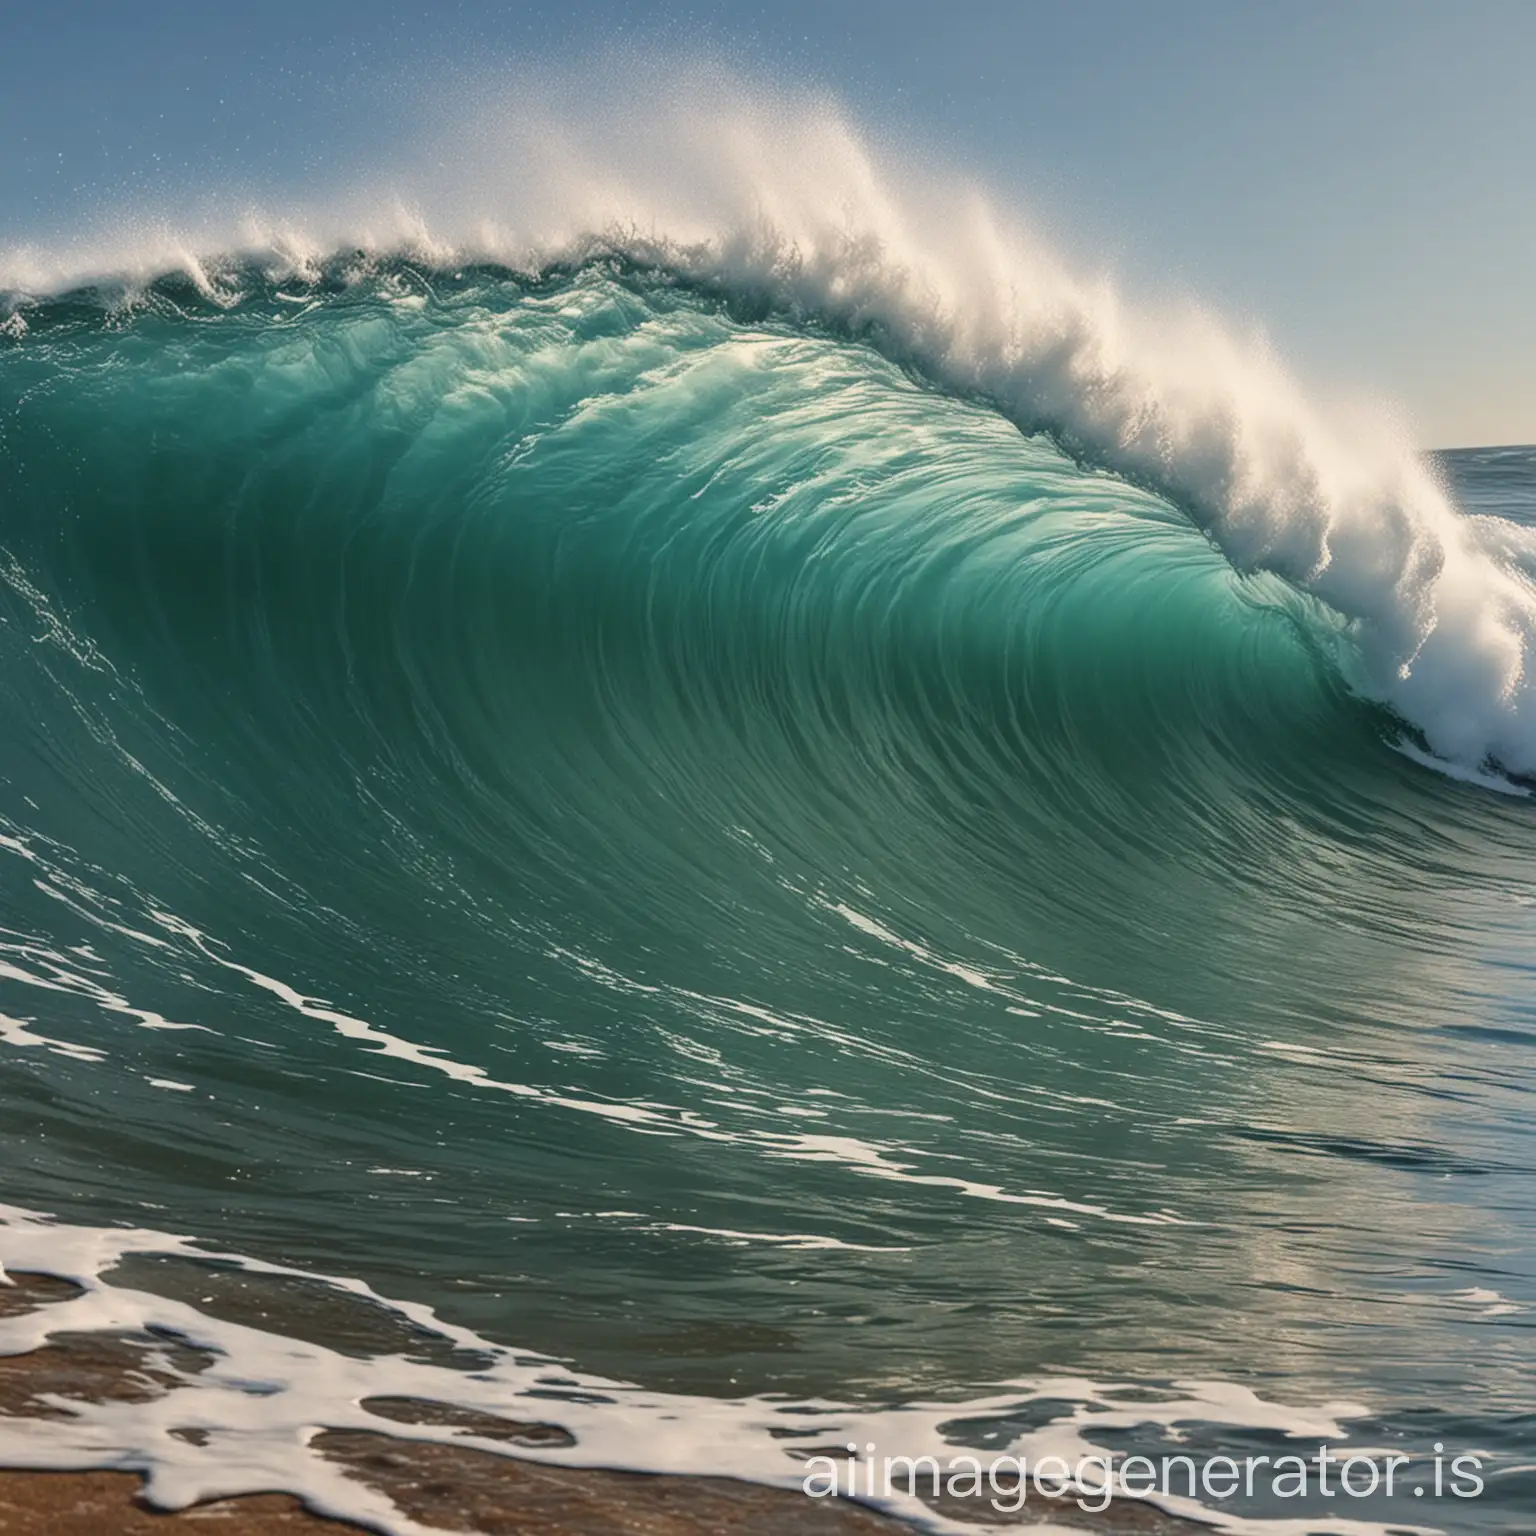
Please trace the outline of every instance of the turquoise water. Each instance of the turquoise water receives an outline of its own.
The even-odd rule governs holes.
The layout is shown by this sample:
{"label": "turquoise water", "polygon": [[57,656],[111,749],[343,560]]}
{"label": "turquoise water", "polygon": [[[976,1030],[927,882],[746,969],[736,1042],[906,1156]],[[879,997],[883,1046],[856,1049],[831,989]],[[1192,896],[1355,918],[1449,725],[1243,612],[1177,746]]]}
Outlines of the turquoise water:
{"label": "turquoise water", "polygon": [[[1261,550],[1239,560],[1185,475],[1141,473],[1049,413],[961,387],[886,335],[657,267],[603,259],[532,275],[393,262],[301,282],[245,273],[236,303],[168,277],[124,310],[83,291],[31,306],[0,349],[0,1199],[74,1223],[168,1229],[426,1303],[490,1341],[546,1352],[596,1372],[702,1398],[774,1393],[869,1405],[982,1397],[1019,1378],[1235,1382],[1280,1405],[1361,1404],[1357,1444],[1486,1451],[1488,1491],[1430,1519],[1446,1529],[1528,1529],[1536,1252],[1532,1075],[1536,1037],[1536,812],[1512,752],[1434,767],[1448,728],[1371,685],[1369,625]],[[1447,453],[1435,471],[1516,573],[1536,518],[1536,449]],[[1273,1430],[1194,1427],[1192,1444],[1268,1446]],[[1013,1418],[995,1411],[964,1434],[1005,1445]]]}

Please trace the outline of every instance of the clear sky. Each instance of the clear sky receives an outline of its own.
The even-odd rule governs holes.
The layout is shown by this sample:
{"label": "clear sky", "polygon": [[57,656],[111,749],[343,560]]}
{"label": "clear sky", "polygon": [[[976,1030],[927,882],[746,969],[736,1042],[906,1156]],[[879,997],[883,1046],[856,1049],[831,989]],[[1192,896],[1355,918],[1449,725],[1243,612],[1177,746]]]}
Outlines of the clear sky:
{"label": "clear sky", "polygon": [[229,179],[277,193],[365,160],[404,84],[452,67],[573,60],[595,46],[625,41],[712,53],[772,79],[829,86],[876,130],[931,146],[1039,212],[1062,243],[1118,270],[1133,287],[1189,290],[1243,320],[1260,320],[1303,374],[1400,400],[1425,446],[1536,440],[1536,0],[1060,0],[786,0],[763,4],[642,5],[596,0],[532,6],[485,0],[404,5],[384,0],[272,0],[220,7],[203,0],[57,0],[47,7],[11,1],[0,10],[0,246],[74,228],[141,194]]}

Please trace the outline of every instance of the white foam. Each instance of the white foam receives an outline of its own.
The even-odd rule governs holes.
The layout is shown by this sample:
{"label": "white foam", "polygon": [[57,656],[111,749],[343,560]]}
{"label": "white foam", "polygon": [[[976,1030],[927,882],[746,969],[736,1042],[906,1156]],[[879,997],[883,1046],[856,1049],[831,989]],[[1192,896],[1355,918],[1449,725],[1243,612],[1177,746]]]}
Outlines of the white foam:
{"label": "white foam", "polygon": [[1459,782],[1470,784],[1514,797],[1529,797],[1531,791],[1488,766],[1476,767],[1443,758],[1424,750],[1407,738],[1401,738],[1393,744],[1394,750],[1418,764]]}
{"label": "white foam", "polygon": [[[1320,1442],[1340,1440],[1365,1408],[1341,1401],[1306,1410],[1273,1403],[1231,1382],[1180,1382],[1153,1401],[1125,1401],[1127,1384],[1066,1377],[1011,1381],[979,1399],[870,1408],[818,1399],[691,1397],[600,1377],[528,1350],[498,1345],[443,1319],[425,1305],[387,1301],[362,1282],[328,1278],[200,1247],[186,1237],[148,1230],[66,1225],[15,1207],[0,1206],[0,1271],[41,1271],[69,1278],[85,1288],[81,1296],[0,1320],[0,1355],[41,1348],[54,1333],[126,1332],[176,1338],[212,1355],[212,1364],[190,1371],[167,1350],[154,1363],[177,1387],[161,1396],[137,1403],[51,1399],[72,1417],[45,1421],[0,1416],[0,1465],[62,1470],[110,1467],[142,1471],[149,1500],[170,1510],[208,1499],[285,1488],[322,1513],[366,1523],[391,1536],[427,1536],[427,1530],[310,1447],[322,1427],[368,1430],[548,1463],[691,1475],[734,1476],[784,1488],[798,1488],[804,1469],[793,1448],[875,1444],[882,1455],[949,1458],[962,1449],[944,1427],[958,1420],[1028,1418],[1032,1402],[1075,1405],[1048,1424],[988,1441],[987,1455],[1061,1456],[1071,1464],[1103,1453],[1093,1440],[1100,1431],[1148,1427],[1166,1434],[1190,1423]],[[457,1370],[399,1353],[363,1358],[210,1316],[192,1305],[112,1282],[113,1266],[138,1254],[231,1264],[250,1274],[294,1277],[375,1306],[475,1356],[474,1370]],[[575,1446],[508,1446],[446,1426],[385,1421],[361,1406],[367,1398],[388,1396],[426,1399],[524,1422],[556,1420],[575,1437]],[[1236,1533],[1282,1536],[1298,1523],[1247,1519],[1201,1509],[1185,1499],[1153,1500]],[[935,1530],[963,1536],[1004,1527],[946,1520],[905,1494],[871,1502]],[[1381,1536],[1387,1527],[1353,1520],[1338,1529]],[[201,1429],[200,1445],[172,1432]]]}

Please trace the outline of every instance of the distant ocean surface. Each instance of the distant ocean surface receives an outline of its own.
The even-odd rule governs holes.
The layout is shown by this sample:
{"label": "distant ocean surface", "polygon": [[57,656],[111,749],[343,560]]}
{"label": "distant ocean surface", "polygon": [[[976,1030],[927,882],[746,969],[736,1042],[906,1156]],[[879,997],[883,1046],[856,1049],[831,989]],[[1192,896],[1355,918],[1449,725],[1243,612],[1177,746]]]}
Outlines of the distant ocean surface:
{"label": "distant ocean surface", "polygon": [[[563,1418],[598,1460],[793,1480],[795,1444],[876,1438],[898,1450],[1056,1445],[1262,1451],[1336,1431],[1357,1447],[1483,1454],[1486,1492],[1454,1507],[1364,1501],[1341,1513],[1381,1527],[1530,1530],[1536,1253],[1536,705],[1532,701],[1536,448],[1364,459],[1220,385],[1167,386],[1058,305],[1049,325],[946,298],[928,314],[885,270],[638,241],[593,243],[535,265],[338,249],[284,270],[251,258],[118,291],[78,284],[14,298],[0,340],[0,1128],[0,1258],[92,1278],[95,1315],[205,1338],[229,1356],[197,1392],[207,1444],[173,1438],[163,1413],[92,1412],[48,1443],[0,1424],[0,1460],[143,1465],[183,1492],[228,1480],[234,1444],[268,1486],[322,1487],[295,1426],[338,1421],[364,1392],[400,1388]],[[252,1262],[359,1281],[452,1335],[444,1360],[286,1354],[277,1333],[222,1323],[117,1257],[177,1247],[164,1233]]]}

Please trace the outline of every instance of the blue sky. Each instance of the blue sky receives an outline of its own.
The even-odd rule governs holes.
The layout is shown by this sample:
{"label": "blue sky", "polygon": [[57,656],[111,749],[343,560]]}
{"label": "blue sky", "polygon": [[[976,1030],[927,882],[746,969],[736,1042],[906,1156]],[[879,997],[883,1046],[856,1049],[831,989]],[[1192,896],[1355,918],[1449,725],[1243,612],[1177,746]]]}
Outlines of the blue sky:
{"label": "blue sky", "polygon": [[1529,191],[1536,148],[1536,3],[1525,0],[1222,3],[1218,0],[1078,0],[1074,4],[789,0],[773,5],[511,4],[488,0],[402,5],[383,0],[264,0],[260,6],[209,6],[205,0],[65,1],[6,9],[0,119],[0,245],[78,228],[139,197],[233,180],[280,195],[367,160],[406,82],[509,62],[572,61],[594,47],[625,41],[724,56],[754,75],[831,87],[879,132],[930,146],[1039,212],[1063,244],[1119,271],[1132,287],[1189,290],[1244,320],[1260,320],[1304,375],[1381,394],[1403,403],[1428,446],[1536,440],[1536,199]]}

